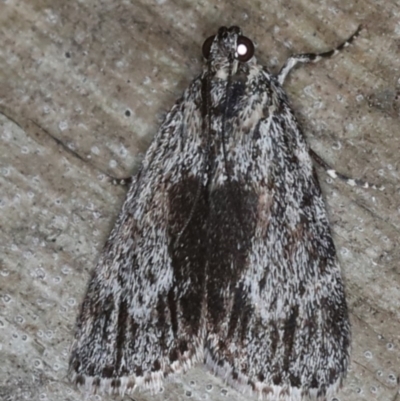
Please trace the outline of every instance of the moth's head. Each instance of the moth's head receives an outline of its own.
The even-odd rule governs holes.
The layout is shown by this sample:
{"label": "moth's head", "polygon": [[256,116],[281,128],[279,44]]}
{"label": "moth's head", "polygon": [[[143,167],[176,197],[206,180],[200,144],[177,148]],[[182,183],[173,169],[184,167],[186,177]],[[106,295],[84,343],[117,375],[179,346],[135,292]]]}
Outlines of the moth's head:
{"label": "moth's head", "polygon": [[220,27],[217,34],[210,37],[204,42],[202,50],[204,58],[209,61],[221,61],[224,59],[232,63],[233,61],[246,62],[253,58],[254,54],[254,45],[251,40],[241,34],[241,29],[235,25],[229,28],[225,27]]}

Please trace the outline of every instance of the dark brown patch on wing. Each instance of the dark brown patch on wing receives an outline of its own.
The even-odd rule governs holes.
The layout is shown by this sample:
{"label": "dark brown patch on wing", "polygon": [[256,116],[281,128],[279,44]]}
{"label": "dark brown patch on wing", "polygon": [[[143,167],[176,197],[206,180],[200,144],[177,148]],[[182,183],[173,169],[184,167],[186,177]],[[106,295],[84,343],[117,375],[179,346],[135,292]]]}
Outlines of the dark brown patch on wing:
{"label": "dark brown patch on wing", "polygon": [[[208,212],[208,206],[205,188],[195,178],[187,178],[172,187],[169,193],[170,210],[169,223],[170,248],[175,285],[174,293],[169,295],[169,306],[175,330],[180,330],[184,325],[184,331],[188,336],[197,335],[200,329],[202,310],[204,304],[206,249],[206,224]],[[180,311],[179,320],[176,314]],[[190,283],[189,289],[185,283]]]}
{"label": "dark brown patch on wing", "polygon": [[[242,330],[246,330],[245,315],[249,311],[242,307],[247,304],[246,290],[234,287],[243,272],[247,267],[247,259],[256,223],[258,198],[255,194],[246,190],[236,182],[232,182],[214,190],[210,195],[210,215],[208,223],[208,244],[207,255],[208,259],[207,280],[207,300],[209,321],[216,330],[226,318],[226,313],[230,313],[230,331],[232,334],[240,319],[242,326]],[[233,308],[228,308],[227,304],[232,296],[234,297]]]}

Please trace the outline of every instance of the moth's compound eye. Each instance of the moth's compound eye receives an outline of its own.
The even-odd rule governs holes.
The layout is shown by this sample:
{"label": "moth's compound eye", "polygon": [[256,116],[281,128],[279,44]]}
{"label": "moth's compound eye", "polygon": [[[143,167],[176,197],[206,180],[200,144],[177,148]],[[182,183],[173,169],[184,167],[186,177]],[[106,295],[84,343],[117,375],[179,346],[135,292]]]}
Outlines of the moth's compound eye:
{"label": "moth's compound eye", "polygon": [[204,43],[203,42],[202,53],[204,58],[207,59],[209,58],[212,44],[215,38],[215,35],[213,35],[206,39]]}
{"label": "moth's compound eye", "polygon": [[237,50],[236,48],[237,55],[237,59],[242,62],[246,62],[252,58],[254,54],[254,45],[252,41],[246,37],[242,36],[239,36],[237,40]]}

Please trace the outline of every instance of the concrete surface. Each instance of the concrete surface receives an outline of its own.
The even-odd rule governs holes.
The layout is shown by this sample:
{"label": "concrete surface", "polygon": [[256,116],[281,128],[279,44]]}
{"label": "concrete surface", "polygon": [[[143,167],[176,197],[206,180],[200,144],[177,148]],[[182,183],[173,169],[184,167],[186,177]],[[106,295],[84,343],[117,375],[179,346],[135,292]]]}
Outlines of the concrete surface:
{"label": "concrete surface", "polygon": [[[76,316],[86,288],[87,280],[124,199],[125,188],[113,185],[108,177],[125,177],[134,172],[162,117],[201,68],[201,44],[222,25],[240,25],[246,35],[257,42],[257,58],[276,71],[290,53],[328,49],[346,39],[361,23],[365,28],[354,45],[335,58],[297,70],[287,82],[286,87],[310,143],[321,156],[341,172],[384,185],[385,191],[354,189],[341,182],[329,180],[323,170],[319,172],[345,280],[353,330],[353,349],[351,370],[338,400],[399,400],[400,348],[400,200],[399,169],[400,1],[293,0],[201,1],[122,1],[0,0],[0,396],[0,400],[105,400],[109,397],[82,395],[68,383],[66,371]],[[134,395],[135,400],[232,399],[244,399],[198,367],[181,381],[167,385],[165,393],[153,397],[143,394]]]}

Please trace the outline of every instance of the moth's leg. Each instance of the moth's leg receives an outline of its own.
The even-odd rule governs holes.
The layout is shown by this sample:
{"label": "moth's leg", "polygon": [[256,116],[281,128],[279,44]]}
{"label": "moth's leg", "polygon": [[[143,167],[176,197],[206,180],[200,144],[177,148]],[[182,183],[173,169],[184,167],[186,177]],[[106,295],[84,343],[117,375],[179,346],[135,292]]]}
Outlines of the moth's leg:
{"label": "moth's leg", "polygon": [[353,179],[336,171],[329,166],[316,152],[310,149],[310,154],[314,161],[322,167],[330,177],[335,179],[338,178],[342,180],[351,186],[358,186],[364,188],[371,188],[377,190],[383,190],[384,188],[383,186],[379,186],[379,187],[374,184],[358,179]]}
{"label": "moth's leg", "polygon": [[290,71],[299,63],[306,63],[317,62],[322,59],[331,57],[335,55],[345,48],[348,47],[359,34],[361,31],[361,26],[359,26],[355,33],[352,35],[344,42],[332,50],[320,53],[307,53],[294,55],[288,58],[277,76],[279,83],[282,85]]}

